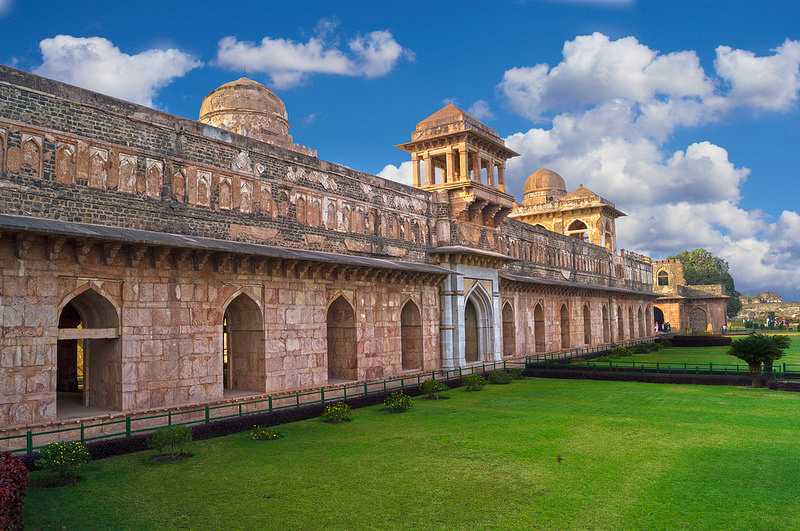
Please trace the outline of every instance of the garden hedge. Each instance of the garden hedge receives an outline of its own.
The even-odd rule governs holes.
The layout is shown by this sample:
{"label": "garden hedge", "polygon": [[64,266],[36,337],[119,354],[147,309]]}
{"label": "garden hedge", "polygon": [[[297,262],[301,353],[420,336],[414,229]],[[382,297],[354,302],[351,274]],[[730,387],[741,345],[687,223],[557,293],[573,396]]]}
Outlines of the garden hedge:
{"label": "garden hedge", "polygon": [[677,347],[699,347],[722,346],[729,346],[732,342],[732,338],[723,336],[683,335],[675,335],[670,338],[672,346]]}
{"label": "garden hedge", "polygon": [[23,506],[28,483],[28,470],[24,463],[10,454],[6,453],[0,455],[0,530],[9,531],[23,530]]}

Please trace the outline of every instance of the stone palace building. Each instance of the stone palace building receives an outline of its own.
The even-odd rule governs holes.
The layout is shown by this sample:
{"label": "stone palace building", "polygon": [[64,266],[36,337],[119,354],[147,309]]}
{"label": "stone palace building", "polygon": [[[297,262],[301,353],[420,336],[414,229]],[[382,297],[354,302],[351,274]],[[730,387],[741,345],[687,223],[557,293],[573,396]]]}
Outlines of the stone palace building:
{"label": "stone palace building", "polygon": [[615,219],[623,214],[609,201],[583,187],[568,193],[562,177],[542,168],[528,177],[521,205],[505,191],[505,162],[516,155],[491,128],[450,104],[419,123],[408,141],[399,145],[413,160],[413,188],[318,159],[315,151],[293,142],[284,104],[270,89],[245,78],[218,87],[203,100],[198,121],[191,121],[9,68],[0,66],[0,318],[0,428],[41,425],[67,418],[218,402],[244,396],[370,380],[647,337],[654,331],[653,265],[648,257],[616,249]]}

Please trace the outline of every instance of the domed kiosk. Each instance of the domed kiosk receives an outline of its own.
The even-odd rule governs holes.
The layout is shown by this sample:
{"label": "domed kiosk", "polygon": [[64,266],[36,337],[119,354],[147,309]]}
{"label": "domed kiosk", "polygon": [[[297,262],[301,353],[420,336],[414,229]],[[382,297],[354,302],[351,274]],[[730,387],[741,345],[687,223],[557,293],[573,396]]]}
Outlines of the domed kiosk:
{"label": "domed kiosk", "polygon": [[556,172],[546,168],[540,168],[530,175],[526,180],[524,187],[523,204],[527,206],[548,203],[553,201],[561,197],[566,194],[566,184],[564,179]]}
{"label": "domed kiosk", "polygon": [[313,155],[317,154],[308,148],[294,144],[289,133],[289,124],[285,104],[274,92],[262,84],[250,79],[244,77],[224,84],[209,93],[202,102],[199,115],[199,121],[206,124],[267,143]]}

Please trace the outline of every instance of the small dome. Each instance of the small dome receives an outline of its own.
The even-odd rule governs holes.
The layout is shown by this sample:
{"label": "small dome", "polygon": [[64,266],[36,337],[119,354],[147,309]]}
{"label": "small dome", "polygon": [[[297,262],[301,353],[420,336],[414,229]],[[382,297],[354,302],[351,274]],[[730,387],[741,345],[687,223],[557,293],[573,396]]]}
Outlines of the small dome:
{"label": "small dome", "polygon": [[546,168],[540,168],[530,175],[526,180],[524,187],[524,193],[547,191],[553,190],[557,191],[566,192],[566,184],[564,180],[558,173]]}
{"label": "small dome", "polygon": [[222,85],[208,94],[201,104],[199,120],[204,123],[248,137],[271,143],[284,145],[291,144],[288,119],[284,103],[276,94],[260,83],[244,77]]}

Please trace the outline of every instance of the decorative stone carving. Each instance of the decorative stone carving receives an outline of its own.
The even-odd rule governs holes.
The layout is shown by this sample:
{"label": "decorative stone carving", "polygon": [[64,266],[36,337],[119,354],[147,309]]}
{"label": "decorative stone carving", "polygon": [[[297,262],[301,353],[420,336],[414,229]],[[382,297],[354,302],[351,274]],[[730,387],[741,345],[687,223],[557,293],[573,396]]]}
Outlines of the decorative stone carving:
{"label": "decorative stone carving", "polygon": [[146,195],[156,198],[160,197],[163,180],[163,162],[152,159],[146,159],[146,174],[145,191]]}
{"label": "decorative stone carving", "polygon": [[220,209],[230,209],[232,204],[232,192],[231,179],[228,177],[220,177],[219,186],[219,198],[218,205]]}
{"label": "decorative stone carving", "polygon": [[65,143],[59,143],[56,152],[56,178],[58,182],[65,184],[70,184],[74,183],[75,177],[76,155],[76,149],[74,145]]}
{"label": "decorative stone carving", "polygon": [[255,164],[255,174],[256,176],[260,176],[264,174],[267,168],[267,166],[260,162]]}
{"label": "decorative stone carving", "polygon": [[210,206],[211,175],[211,172],[205,171],[197,171],[197,185],[196,204],[203,206]]}
{"label": "decorative stone carving", "polygon": [[90,147],[89,154],[89,186],[94,188],[105,189],[108,175],[108,151],[104,149],[95,147]]}
{"label": "decorative stone carving", "polygon": [[336,207],[335,202],[329,201],[327,205],[326,216],[326,221],[325,225],[327,229],[331,230],[335,230],[337,225],[336,218]]}
{"label": "decorative stone carving", "polygon": [[37,178],[41,177],[42,140],[40,137],[27,134],[22,134],[22,156],[21,160],[22,164],[22,168],[26,168],[30,170],[33,176]]}
{"label": "decorative stone carving", "polygon": [[277,215],[287,217],[289,210],[289,199],[287,193],[284,191],[279,191],[277,197]]}
{"label": "decorative stone carving", "polygon": [[172,192],[173,196],[178,202],[182,203],[185,201],[186,191],[186,177],[183,170],[179,170],[173,175],[172,182]]}
{"label": "decorative stone carving", "polygon": [[119,190],[127,192],[136,192],[137,190],[136,176],[137,164],[137,156],[121,153],[119,155]]}
{"label": "decorative stone carving", "polygon": [[373,193],[373,187],[365,183],[361,183],[361,188],[364,194],[371,198]]}
{"label": "decorative stone carving", "polygon": [[301,178],[305,176],[305,170],[302,168],[296,168],[289,166],[286,173],[286,179],[292,182],[298,182]]}
{"label": "decorative stone carving", "polygon": [[331,191],[338,191],[338,185],[334,179],[326,174],[325,173],[317,172],[319,175],[319,182],[326,190]]}
{"label": "decorative stone carving", "polygon": [[297,196],[294,201],[295,205],[295,209],[296,219],[298,223],[303,224],[307,224],[307,215],[306,200],[301,196]]}
{"label": "decorative stone carving", "polygon": [[245,150],[241,151],[233,158],[231,166],[233,170],[248,173],[253,173],[252,163],[248,153]]}
{"label": "decorative stone carving", "polygon": [[240,184],[240,201],[239,208],[241,212],[246,213],[251,213],[253,209],[253,185],[248,181],[242,180]]}
{"label": "decorative stone carving", "polygon": [[261,183],[260,187],[259,202],[259,210],[261,213],[268,214],[272,217],[274,210],[274,204],[272,199],[272,195],[271,188],[268,184]]}

